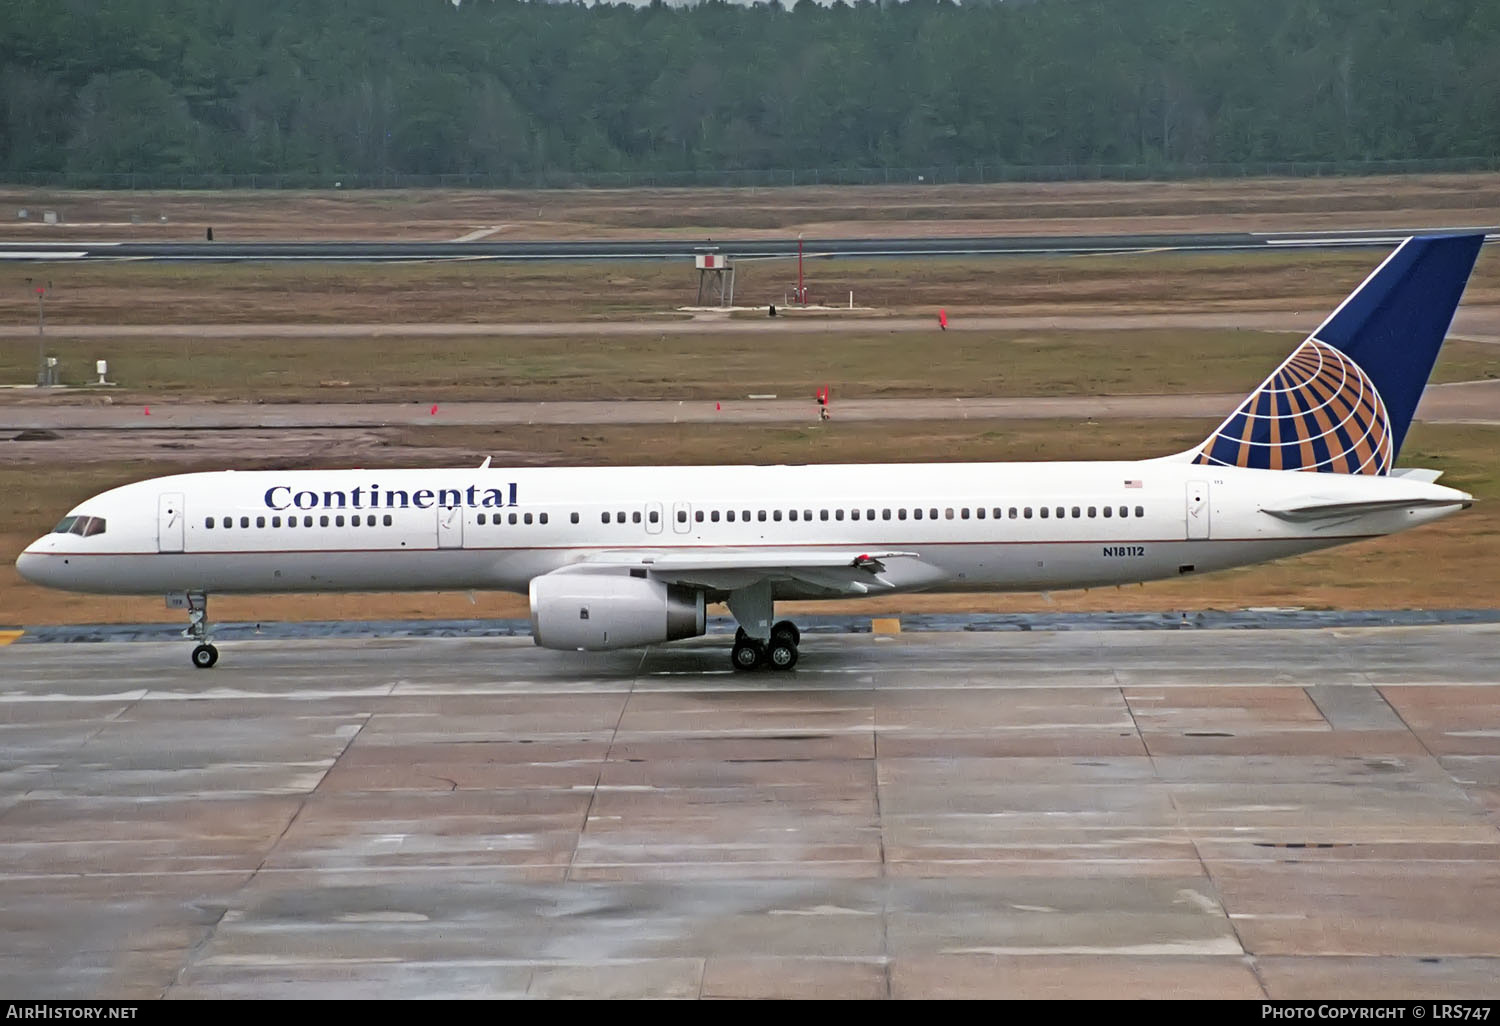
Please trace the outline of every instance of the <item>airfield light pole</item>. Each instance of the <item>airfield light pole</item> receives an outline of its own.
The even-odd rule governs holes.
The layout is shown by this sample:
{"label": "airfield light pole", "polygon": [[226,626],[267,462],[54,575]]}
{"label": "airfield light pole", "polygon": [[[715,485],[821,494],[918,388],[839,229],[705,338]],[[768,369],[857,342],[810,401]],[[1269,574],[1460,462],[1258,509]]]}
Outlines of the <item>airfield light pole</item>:
{"label": "airfield light pole", "polygon": [[[44,331],[45,327],[44,298],[51,285],[50,280],[44,284],[36,283],[34,290],[38,302],[39,322],[38,328],[39,342],[39,357],[37,382],[40,386],[47,381]],[[28,278],[26,282],[31,283],[32,279]]]}
{"label": "airfield light pole", "polygon": [[799,232],[798,243],[798,278],[797,299],[800,304],[806,306],[806,298],[803,273],[803,235]]}

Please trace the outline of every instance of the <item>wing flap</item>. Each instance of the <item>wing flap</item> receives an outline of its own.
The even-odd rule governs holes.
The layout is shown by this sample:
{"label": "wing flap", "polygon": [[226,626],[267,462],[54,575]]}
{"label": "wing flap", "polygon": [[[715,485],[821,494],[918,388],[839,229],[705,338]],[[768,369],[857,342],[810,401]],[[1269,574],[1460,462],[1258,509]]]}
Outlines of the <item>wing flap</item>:
{"label": "wing flap", "polygon": [[603,550],[555,573],[606,573],[641,569],[663,582],[713,591],[731,592],[764,581],[772,582],[779,594],[791,593],[835,597],[928,587],[949,577],[947,572],[923,561],[918,553],[905,551],[838,549],[769,548],[710,548],[687,550]]}

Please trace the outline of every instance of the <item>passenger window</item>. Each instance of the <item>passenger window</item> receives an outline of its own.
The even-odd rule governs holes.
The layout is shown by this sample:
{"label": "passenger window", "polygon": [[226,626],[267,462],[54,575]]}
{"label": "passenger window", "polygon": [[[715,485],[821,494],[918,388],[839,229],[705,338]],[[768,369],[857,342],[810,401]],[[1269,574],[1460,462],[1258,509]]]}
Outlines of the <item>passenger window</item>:
{"label": "passenger window", "polygon": [[345,524],[345,519],[344,515],[340,514],[335,517],[335,525],[342,528]]}
{"label": "passenger window", "polygon": [[487,522],[487,516],[483,513],[479,513],[476,518],[477,524],[481,526],[485,526]]}
{"label": "passenger window", "polygon": [[280,528],[282,525],[281,516],[272,516],[272,528]]}
{"label": "passenger window", "polygon": [[929,518],[934,520],[938,519],[938,508],[929,508]]}
{"label": "passenger window", "polygon": [[517,514],[513,512],[509,513],[507,518],[510,525],[516,525],[519,519]]}
{"label": "passenger window", "polygon": [[1066,515],[1064,507],[1056,507],[1056,515],[1058,518],[1062,518]]}
{"label": "passenger window", "polygon": [[616,511],[616,524],[624,524],[626,521],[626,514],[622,511]]}
{"label": "passenger window", "polygon": [[850,510],[850,519],[856,521],[860,520],[860,510],[856,509]]}
{"label": "passenger window", "polygon": [[632,523],[637,524],[643,523],[640,511],[632,511],[631,518]]}
{"label": "passenger window", "polygon": [[1128,507],[1124,506],[1119,506],[1119,516],[1124,518],[1129,516],[1129,511]]}
{"label": "passenger window", "polygon": [[742,510],[742,520],[745,522],[749,522],[751,519],[751,511],[747,510]]}
{"label": "passenger window", "polygon": [[736,518],[735,511],[731,510],[727,510],[725,514],[725,518],[727,522],[735,522]]}
{"label": "passenger window", "polygon": [[242,516],[240,519],[240,528],[248,529],[250,525],[250,521],[248,516]]}
{"label": "passenger window", "polygon": [[970,509],[966,507],[960,509],[960,518],[965,520],[970,519]]}
{"label": "passenger window", "polygon": [[695,521],[702,524],[705,520],[705,516],[704,511],[698,509],[695,513]]}
{"label": "passenger window", "polygon": [[687,513],[683,510],[678,510],[676,513],[676,519],[678,523],[687,523]]}
{"label": "passenger window", "polygon": [[570,515],[570,522],[573,524],[578,524],[580,521],[579,513],[573,511]]}
{"label": "passenger window", "polygon": [[1111,518],[1112,516],[1113,508],[1107,506],[1102,509],[1104,518]]}
{"label": "passenger window", "polygon": [[211,516],[205,519],[205,528],[210,529],[214,528],[214,520]]}
{"label": "passenger window", "polygon": [[1039,509],[1040,517],[1043,518],[1049,518],[1049,507],[1042,507]]}
{"label": "passenger window", "polygon": [[757,513],[757,520],[760,522],[765,522],[767,519],[767,514],[765,510],[758,510]]}
{"label": "passenger window", "polygon": [[772,519],[777,522],[780,522],[782,519],[782,512],[780,509],[772,511]]}
{"label": "passenger window", "polygon": [[303,526],[310,529],[313,525],[313,518],[310,514],[303,517]]}
{"label": "passenger window", "polygon": [[1144,510],[1142,506],[1135,506],[1135,516],[1139,518],[1144,516]]}
{"label": "passenger window", "polygon": [[1095,506],[1090,506],[1087,510],[1087,514],[1089,518],[1095,518],[1097,515],[1097,510]]}
{"label": "passenger window", "polygon": [[978,507],[980,508],[976,508],[975,513],[977,519],[985,519],[986,511],[983,507]]}
{"label": "passenger window", "polygon": [[892,519],[892,511],[888,508],[882,509],[881,518],[883,520],[888,521]]}
{"label": "passenger window", "polygon": [[610,515],[608,511],[601,513],[601,523],[606,524],[610,523]]}
{"label": "passenger window", "polygon": [[913,510],[913,516],[915,520],[922,520],[924,515],[922,508],[917,508]]}
{"label": "passenger window", "polygon": [[384,522],[383,520],[385,526],[392,526],[393,522],[393,518],[391,514],[385,514],[384,517]]}
{"label": "passenger window", "polygon": [[907,520],[908,516],[908,510],[905,508],[901,508],[897,510],[897,519],[901,521]]}
{"label": "passenger window", "polygon": [[826,509],[821,509],[819,517],[820,521],[828,521],[830,518],[829,511]]}
{"label": "passenger window", "polygon": [[798,521],[798,511],[794,509],[789,511],[788,512],[788,521]]}
{"label": "passenger window", "polygon": [[649,512],[648,519],[650,523],[654,524],[658,523],[660,519],[659,511],[653,510]]}
{"label": "passenger window", "polygon": [[811,510],[803,510],[803,520],[810,521],[814,518]]}
{"label": "passenger window", "polygon": [[533,514],[529,512],[524,514],[523,519],[525,525],[529,525],[533,523]]}
{"label": "passenger window", "polygon": [[320,515],[320,526],[325,527],[329,526],[329,515]]}
{"label": "passenger window", "polygon": [[1074,518],[1079,518],[1081,515],[1080,507],[1071,507],[1071,516]]}
{"label": "passenger window", "polygon": [[[1010,507],[1008,510],[1008,519],[1017,519],[1018,511],[1016,507]],[[996,517],[999,518],[999,512],[997,509],[996,513]]]}
{"label": "passenger window", "polygon": [[[1030,507],[1024,507],[1024,519],[1031,519],[1033,516],[1033,509]],[[1045,516],[1045,509],[1043,512]]]}
{"label": "passenger window", "polygon": [[721,517],[719,512],[721,511],[715,510],[710,512],[710,518],[711,522],[716,523],[720,522]]}
{"label": "passenger window", "polygon": [[834,511],[835,521],[843,521],[845,518],[845,511],[842,509],[838,509]]}
{"label": "passenger window", "polygon": [[263,516],[258,516],[256,519],[256,528],[264,528],[266,525],[266,518]]}
{"label": "passenger window", "polygon": [[866,519],[871,520],[875,519],[875,509],[866,509]]}
{"label": "passenger window", "polygon": [[296,517],[288,517],[286,525],[289,528],[293,528],[297,527],[298,523]]}

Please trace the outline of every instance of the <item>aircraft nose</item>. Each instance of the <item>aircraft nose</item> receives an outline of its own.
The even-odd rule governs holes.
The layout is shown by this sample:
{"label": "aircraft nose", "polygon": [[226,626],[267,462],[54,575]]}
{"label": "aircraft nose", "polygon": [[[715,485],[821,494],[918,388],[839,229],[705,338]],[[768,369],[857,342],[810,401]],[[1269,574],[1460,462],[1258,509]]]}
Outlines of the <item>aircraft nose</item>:
{"label": "aircraft nose", "polygon": [[44,566],[47,562],[46,558],[36,551],[38,543],[34,542],[19,555],[16,561],[17,572],[25,579],[35,584],[45,584]]}

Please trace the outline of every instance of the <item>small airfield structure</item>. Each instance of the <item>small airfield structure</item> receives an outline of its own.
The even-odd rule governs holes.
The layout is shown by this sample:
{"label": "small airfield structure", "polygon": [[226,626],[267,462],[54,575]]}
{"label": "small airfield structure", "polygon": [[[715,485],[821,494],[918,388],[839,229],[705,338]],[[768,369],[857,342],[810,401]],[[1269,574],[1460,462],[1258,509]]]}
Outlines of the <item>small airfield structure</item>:
{"label": "small airfield structure", "polygon": [[699,273],[697,306],[703,306],[706,291],[712,296],[717,295],[719,307],[731,307],[734,301],[734,281],[735,269],[732,257],[720,253],[717,247],[696,247],[695,252],[695,266]]}

